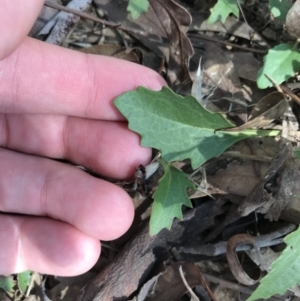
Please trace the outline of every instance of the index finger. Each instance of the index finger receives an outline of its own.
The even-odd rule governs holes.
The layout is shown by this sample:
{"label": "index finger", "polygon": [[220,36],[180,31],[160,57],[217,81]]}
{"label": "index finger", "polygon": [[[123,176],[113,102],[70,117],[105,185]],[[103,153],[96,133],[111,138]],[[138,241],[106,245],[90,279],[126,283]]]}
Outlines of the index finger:
{"label": "index finger", "polygon": [[0,60],[4,58],[10,54],[22,41],[28,33],[33,25],[41,10],[44,2],[43,0],[33,0],[29,1],[19,0],[1,0],[0,19],[0,35],[1,39],[0,44]]}
{"label": "index finger", "polygon": [[109,57],[90,55],[48,44],[27,37],[17,50],[10,56],[0,63],[0,111],[4,113],[31,113],[54,114],[109,120],[123,120],[122,116],[113,105],[114,98],[126,91],[136,89],[139,85],[158,91],[165,83],[162,77],[154,71],[137,64]]}

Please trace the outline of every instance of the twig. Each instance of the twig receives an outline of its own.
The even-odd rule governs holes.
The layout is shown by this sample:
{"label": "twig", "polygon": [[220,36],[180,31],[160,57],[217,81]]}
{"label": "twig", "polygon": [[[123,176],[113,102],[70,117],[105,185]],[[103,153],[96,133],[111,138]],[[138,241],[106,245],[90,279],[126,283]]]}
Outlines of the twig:
{"label": "twig", "polygon": [[53,8],[67,13],[71,13],[81,17],[87,19],[109,26],[113,27],[117,27],[121,25],[101,19],[88,14],[62,5],[50,2],[49,0],[46,0],[44,4],[45,6]]}
{"label": "twig", "polygon": [[201,271],[200,270],[199,268],[199,273],[202,283],[203,286],[209,295],[212,300],[214,301],[218,301],[216,297],[212,291],[211,290],[208,284]]}
{"label": "twig", "polygon": [[295,101],[299,106],[300,104],[300,98],[294,93],[286,86],[282,85],[280,85],[281,88],[283,92],[287,94],[287,95],[291,97],[291,99]]}
{"label": "twig", "polygon": [[[229,288],[229,289],[240,292],[244,294],[250,295],[253,293],[253,289],[251,289],[242,285],[228,281],[218,277],[210,275],[206,273],[202,273],[203,275],[209,283],[210,282],[215,283],[223,287]],[[273,301],[278,300],[282,300],[282,298],[277,298],[276,296],[273,296],[267,300]]]}
{"label": "twig", "polygon": [[246,159],[255,161],[268,162],[268,163],[272,161],[272,157],[266,156],[261,156],[246,154],[241,153],[234,151],[226,151],[228,152],[224,152],[221,156],[229,157],[233,158],[242,159]]}
{"label": "twig", "polygon": [[245,294],[250,295],[252,294],[253,290],[239,284],[234,283],[226,280],[224,280],[221,278],[210,275],[206,273],[202,273],[202,274],[207,281],[210,282],[218,284],[221,286],[237,291],[241,292]]}
{"label": "twig", "polygon": [[281,88],[269,75],[265,74],[264,74],[267,78],[273,85],[277,90],[279,92],[283,93],[282,89]]}
{"label": "twig", "polygon": [[[283,242],[283,236],[293,231],[296,227],[293,223],[289,225],[271,233],[254,237],[255,243],[258,248],[268,247],[270,246],[277,245]],[[179,251],[189,254],[196,255],[201,255],[212,256],[214,257],[226,253],[227,240],[219,243],[212,244],[208,244],[197,247],[194,247],[190,252],[189,248],[184,248],[186,247],[179,248]],[[252,246],[245,244],[246,245],[241,245],[237,247],[236,251],[246,251],[252,249]]]}
{"label": "twig", "polygon": [[86,13],[67,7],[57,4],[53,3],[48,0],[46,0],[44,4],[46,6],[62,11],[67,13],[71,13],[80,17],[91,20],[95,22],[103,24],[110,27],[116,28],[123,31],[141,36],[143,36],[147,37],[148,33],[143,31],[137,30],[127,27],[121,25],[121,24],[108,21],[98,18]]}
{"label": "twig", "polygon": [[[218,40],[210,37],[199,34],[196,34],[188,33],[188,36],[193,38],[206,40],[221,44],[228,46],[235,47],[233,48],[241,49],[245,51],[250,52],[261,54],[266,54],[268,51],[268,49],[263,50],[246,47],[234,44],[229,42],[223,41]],[[198,46],[193,46],[196,47]]]}
{"label": "twig", "polygon": [[28,287],[26,292],[25,297],[28,297],[33,286],[34,280],[37,274],[38,274],[37,272],[33,272],[31,276],[30,283]]}
{"label": "twig", "polygon": [[[249,25],[243,10],[242,8],[239,0],[237,0],[237,4],[239,8],[239,10],[242,16],[244,21],[248,28],[249,32],[249,39],[251,46],[252,44],[253,32],[254,32],[252,28]],[[251,33],[252,31],[252,35]]]}
{"label": "twig", "polygon": [[180,266],[179,269],[179,273],[184,285],[187,289],[191,296],[191,301],[200,301],[187,282],[182,269],[182,266]]}
{"label": "twig", "polygon": [[279,85],[269,76],[266,74],[264,74],[268,79],[274,86],[279,92],[287,94],[290,98],[294,100],[299,106],[300,104],[300,98],[290,90],[287,86]]}

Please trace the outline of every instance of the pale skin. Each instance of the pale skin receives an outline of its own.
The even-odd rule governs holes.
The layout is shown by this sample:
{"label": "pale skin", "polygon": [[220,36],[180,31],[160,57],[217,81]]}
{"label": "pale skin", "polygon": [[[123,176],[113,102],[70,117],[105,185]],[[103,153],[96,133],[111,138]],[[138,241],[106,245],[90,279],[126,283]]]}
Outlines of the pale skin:
{"label": "pale skin", "polygon": [[6,213],[0,213],[0,274],[11,274],[29,269],[43,273],[67,276],[77,275],[90,269],[97,260],[100,253],[100,240],[112,240],[123,234],[132,223],[134,212],[132,201],[125,191],[113,184],[93,177],[75,167],[55,161],[48,158],[62,158],[91,169],[101,175],[119,179],[132,178],[136,165],[149,163],[151,150],[140,146],[140,137],[128,129],[125,120],[113,105],[113,98],[140,85],[158,91],[166,83],[157,73],[139,65],[107,57],[87,55],[31,39],[26,36],[37,17],[43,5],[43,0],[2,0],[0,12],[0,168],[0,211]]}

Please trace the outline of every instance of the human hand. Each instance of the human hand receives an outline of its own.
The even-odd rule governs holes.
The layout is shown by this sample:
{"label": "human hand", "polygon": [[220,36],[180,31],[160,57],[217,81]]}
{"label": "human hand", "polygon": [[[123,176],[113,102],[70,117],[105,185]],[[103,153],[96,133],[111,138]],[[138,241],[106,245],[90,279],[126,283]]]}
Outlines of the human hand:
{"label": "human hand", "polygon": [[139,65],[107,57],[88,55],[51,45],[26,37],[42,7],[43,1],[4,0],[1,4],[0,17],[0,160],[0,246],[0,274],[15,273],[29,269],[49,274],[70,276],[85,272],[97,261],[100,251],[100,240],[112,240],[123,234],[128,228],[133,220],[134,210],[130,197],[120,188],[108,182],[93,177],[74,167],[47,158],[56,158],[67,159],[76,164],[81,165],[105,176],[122,179],[132,176],[137,165],[149,163],[152,150],[141,147],[139,136],[129,130],[123,118],[113,105],[114,98],[124,92],[136,88],[139,84],[158,91],[165,83],[158,74]]}

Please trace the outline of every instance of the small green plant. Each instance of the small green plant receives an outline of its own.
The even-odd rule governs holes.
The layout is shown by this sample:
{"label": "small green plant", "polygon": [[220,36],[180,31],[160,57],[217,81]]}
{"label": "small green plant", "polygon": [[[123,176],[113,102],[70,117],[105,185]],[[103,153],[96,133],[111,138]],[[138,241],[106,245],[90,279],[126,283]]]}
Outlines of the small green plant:
{"label": "small green plant", "polygon": [[215,6],[211,9],[211,13],[210,16],[207,21],[208,24],[212,24],[219,21],[220,22],[224,23],[229,14],[233,13],[232,14],[238,17],[239,15],[239,9],[237,4],[237,0],[218,0],[218,1]]}
{"label": "small green plant", "polygon": [[5,276],[0,275],[0,289],[1,289],[8,293],[13,293],[17,291],[23,295],[25,295],[27,289],[30,283],[31,279],[32,271],[28,271],[30,270],[16,274],[15,278],[13,275]]}
{"label": "small green plant", "polygon": [[150,223],[150,234],[155,235],[164,227],[170,229],[172,221],[175,217],[181,218],[181,205],[192,206],[186,194],[186,187],[194,187],[183,172],[176,169],[169,164],[174,161],[181,161],[185,159],[190,159],[192,167],[196,169],[211,158],[219,156],[229,147],[238,141],[246,138],[260,136],[273,136],[278,135],[279,131],[256,130],[248,129],[228,133],[225,129],[235,126],[219,113],[214,113],[207,110],[192,96],[182,97],[164,86],[161,91],[155,92],[139,86],[137,90],[128,92],[118,97],[115,101],[116,106],[129,122],[129,128],[142,136],[141,144],[146,147],[151,147],[161,151],[163,161],[162,164],[165,170],[165,174],[159,183],[159,187],[153,196],[154,202]]}
{"label": "small green plant", "polygon": [[280,44],[269,50],[267,55],[264,58],[264,63],[263,67],[259,70],[258,74],[257,83],[258,87],[262,89],[272,86],[272,83],[265,77],[265,73],[272,78],[276,83],[280,84],[287,80],[295,74],[300,68],[300,56],[299,52],[297,48],[298,43],[293,44],[295,45]]}
{"label": "small green plant", "polygon": [[14,284],[15,286],[15,280],[14,282],[13,276],[4,276],[0,275],[0,289],[4,290],[6,292],[12,292],[13,290]]}
{"label": "small green plant", "polygon": [[277,259],[273,262],[272,266],[272,270],[260,281],[260,285],[254,292],[246,301],[252,301],[263,298],[263,299],[267,299],[276,294],[283,294],[289,289],[300,283],[300,239],[299,241],[300,233],[300,228],[297,230],[290,234],[286,236],[284,240],[287,245],[285,249]]}
{"label": "small green plant", "polygon": [[[300,68],[300,55],[298,49],[298,41],[294,45],[284,44],[280,44],[269,50],[268,53],[264,58],[264,64],[258,73],[257,82],[259,88],[263,89],[272,86],[272,83],[265,77],[265,73],[274,80],[278,84],[280,84],[294,75]],[[237,3],[238,0],[219,0],[213,8],[212,8],[210,16],[206,23],[212,24],[218,21],[224,23],[229,14],[237,16],[239,15],[239,9]],[[288,11],[293,4],[287,0],[269,0],[269,7],[271,12],[274,17],[284,21]]]}
{"label": "small green plant", "polygon": [[128,10],[131,14],[132,19],[137,19],[142,13],[147,12],[149,4],[148,0],[129,0],[129,2],[127,8],[127,12]]}

